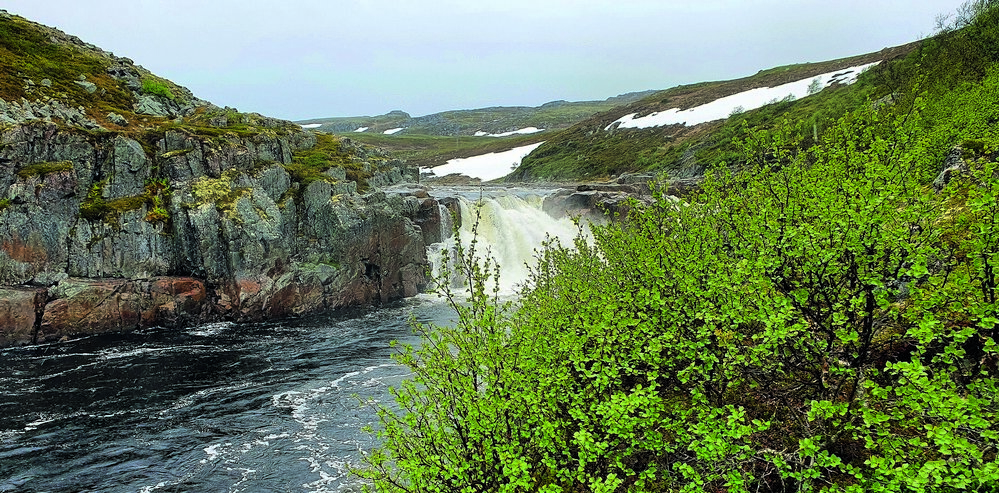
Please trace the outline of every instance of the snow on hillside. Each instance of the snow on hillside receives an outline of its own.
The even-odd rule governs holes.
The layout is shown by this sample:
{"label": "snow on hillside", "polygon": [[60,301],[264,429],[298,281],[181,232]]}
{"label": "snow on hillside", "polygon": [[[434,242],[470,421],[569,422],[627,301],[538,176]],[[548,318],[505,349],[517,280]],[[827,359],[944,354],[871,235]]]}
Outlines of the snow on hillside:
{"label": "snow on hillside", "polygon": [[513,131],[496,134],[493,134],[481,131],[476,132],[474,135],[478,137],[505,137],[515,135],[526,135],[540,132],[544,131],[535,127],[527,127]]}
{"label": "snow on hillside", "polygon": [[543,142],[515,148],[507,151],[476,156],[449,160],[446,164],[430,169],[432,173],[439,177],[456,173],[487,181],[494,180],[508,175],[519,165],[522,159],[539,147]]}
{"label": "snow on hillside", "polygon": [[607,126],[605,130],[616,128],[648,128],[678,124],[689,126],[727,118],[735,112],[752,110],[791,97],[799,99],[837,83],[849,85],[855,82],[861,73],[881,62],[853,67],[773,87],[763,87],[724,97],[706,104],[685,110],[675,108],[636,118],[637,112],[626,115]]}
{"label": "snow on hillside", "polygon": [[361,133],[365,132],[370,128],[368,127],[360,127],[357,129],[353,131],[356,133]]}
{"label": "snow on hillside", "polygon": [[314,123],[316,124],[308,124],[302,125],[300,126],[304,129],[313,129],[318,128],[322,126],[322,124],[318,123]]}
{"label": "snow on hillside", "polygon": [[385,130],[382,134],[389,135],[393,135],[405,129],[403,128],[392,128],[394,129]]}

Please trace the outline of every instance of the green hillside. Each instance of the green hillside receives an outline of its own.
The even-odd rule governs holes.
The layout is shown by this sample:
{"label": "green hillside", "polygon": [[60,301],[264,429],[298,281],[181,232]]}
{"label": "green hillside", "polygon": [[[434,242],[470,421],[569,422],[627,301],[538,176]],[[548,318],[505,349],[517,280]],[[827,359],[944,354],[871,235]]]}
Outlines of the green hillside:
{"label": "green hillside", "polygon": [[502,152],[516,147],[528,145],[544,140],[552,132],[544,132],[528,135],[518,135],[497,138],[489,137],[460,136],[454,137],[419,134],[383,135],[369,133],[347,134],[339,134],[339,136],[378,147],[390,154],[393,158],[406,160],[409,165],[424,167],[432,167],[444,164],[450,159],[461,158],[495,152]]}
{"label": "green hillside", "polygon": [[971,17],[870,76],[857,90],[870,96],[862,105],[844,105],[840,117],[804,124],[792,105],[757,129],[749,119],[726,159],[741,166],[710,168],[700,189],[679,201],[659,193],[651,204],[636,203],[626,218],[582,232],[573,245],[550,244],[541,252],[515,304],[494,294],[495,264],[471,261],[473,250],[456,267],[472,280],[467,299],[450,297],[458,314],[456,326],[419,326],[424,341],[398,356],[414,377],[395,393],[397,406],[384,408],[378,428],[384,445],[367,456],[364,474],[379,492],[432,491],[577,493],[704,492],[746,493],[995,492],[999,481],[999,35],[999,1],[969,1]]}
{"label": "green hillside", "polygon": [[301,130],[293,123],[240,112],[230,108],[219,108],[194,96],[188,89],[156,75],[127,58],[120,57],[58,30],[0,11],[0,106],[0,125],[12,125],[35,121],[50,121],[67,127],[96,132],[116,132],[145,141],[151,140],[145,134],[160,135],[166,130],[175,129],[202,136],[217,137],[227,134],[238,136],[283,133]]}
{"label": "green hillside", "polygon": [[402,129],[395,135],[473,136],[478,132],[500,134],[530,127],[546,130],[559,130],[564,129],[597,113],[638,100],[656,91],[648,91],[624,94],[601,101],[585,101],[581,102],[553,101],[537,107],[493,107],[476,109],[447,111],[413,118],[407,113],[399,110],[378,116],[319,118],[295,122],[303,125],[320,124],[319,130],[337,133],[351,133],[360,128],[367,128],[362,134],[382,134],[385,130]]}
{"label": "green hillside", "polygon": [[[705,168],[723,160],[731,160],[736,149],[735,143],[749,129],[770,127],[778,118],[789,117],[817,131],[824,129],[847,111],[856,108],[870,98],[882,96],[892,91],[879,75],[889,70],[893,63],[920,47],[918,42],[874,53],[818,63],[809,63],[773,68],[742,79],[681,86],[660,92],[636,102],[601,113],[547,139],[546,143],[525,159],[521,166],[510,177],[511,181],[563,179],[600,179],[625,172],[644,171],[667,171],[672,176],[700,175]],[[858,83],[851,85],[834,85],[814,95],[794,101],[781,101],[722,120],[689,127],[674,125],[645,129],[621,128],[607,130],[607,126],[625,115],[635,113],[640,116],[673,108],[686,109],[755,88],[776,86],[794,81],[805,80],[821,74],[878,61],[885,61],[864,75]]]}

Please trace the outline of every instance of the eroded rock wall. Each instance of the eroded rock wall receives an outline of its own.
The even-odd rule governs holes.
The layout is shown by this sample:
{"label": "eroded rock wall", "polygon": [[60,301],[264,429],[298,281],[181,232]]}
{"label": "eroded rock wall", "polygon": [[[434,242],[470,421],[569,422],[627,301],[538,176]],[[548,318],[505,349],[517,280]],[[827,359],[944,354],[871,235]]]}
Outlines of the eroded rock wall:
{"label": "eroded rock wall", "polygon": [[[347,180],[342,169],[330,169],[325,179],[299,183],[286,170],[294,152],[315,145],[315,135],[305,132],[240,137],[233,135],[209,138],[177,130],[140,137],[111,132],[89,133],[45,123],[33,123],[0,130],[0,287],[0,326],[0,346],[41,342],[82,334],[156,326],[184,326],[212,320],[246,321],[325,312],[344,307],[389,301],[416,294],[426,283],[426,242],[440,235],[424,229],[440,224],[434,199],[372,191],[359,195],[356,183]],[[376,174],[378,184],[394,184],[406,174],[395,165]]]}

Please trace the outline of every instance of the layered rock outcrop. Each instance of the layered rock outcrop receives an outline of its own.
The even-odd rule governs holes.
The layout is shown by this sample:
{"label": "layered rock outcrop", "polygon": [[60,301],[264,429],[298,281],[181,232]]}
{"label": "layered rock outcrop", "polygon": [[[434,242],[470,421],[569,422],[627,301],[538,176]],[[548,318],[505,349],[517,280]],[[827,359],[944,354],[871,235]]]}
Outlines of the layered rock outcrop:
{"label": "layered rock outcrop", "polygon": [[[248,321],[324,312],[354,305],[383,302],[416,294],[426,283],[426,243],[440,233],[423,231],[440,224],[437,203],[430,197],[387,193],[374,189],[363,195],[341,167],[329,167],[319,179],[297,179],[289,173],[295,152],[315,146],[317,138],[311,133],[287,130],[243,136],[228,131],[209,137],[180,129],[140,135],[115,132],[86,132],[52,123],[37,122],[0,129],[0,286],[0,330],[0,345],[36,343],[82,334],[156,326],[181,326],[216,320]],[[378,184],[395,184],[409,172],[399,162],[365,161],[365,153],[353,153],[359,167]]]}
{"label": "layered rock outcrop", "polygon": [[672,180],[664,183],[657,176],[642,174],[624,174],[609,182],[581,184],[571,189],[560,189],[545,198],[543,204],[543,210],[555,218],[566,216],[578,217],[597,222],[626,217],[634,202],[648,204],[653,201],[654,188],[669,197],[681,197],[695,190],[699,184],[699,180]]}
{"label": "layered rock outcrop", "polygon": [[55,29],[0,10],[0,31],[11,35],[0,79],[0,346],[42,342],[78,335],[151,326],[180,326],[222,319],[242,321],[323,312],[346,306],[381,302],[415,294],[425,283],[425,242],[435,234],[423,230],[441,222],[430,217],[439,210],[430,198],[381,193],[377,189],[416,176],[414,171],[374,150],[330,135],[309,133],[290,122],[212,105],[181,86],[157,76],[137,64]]}

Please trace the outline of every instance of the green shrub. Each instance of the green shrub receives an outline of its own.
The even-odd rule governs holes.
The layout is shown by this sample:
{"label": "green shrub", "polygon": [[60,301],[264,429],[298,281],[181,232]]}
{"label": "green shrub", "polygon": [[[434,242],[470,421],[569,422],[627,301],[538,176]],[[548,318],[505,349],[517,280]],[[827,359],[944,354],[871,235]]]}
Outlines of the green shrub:
{"label": "green shrub", "polygon": [[148,179],[142,194],[108,200],[103,197],[103,192],[108,182],[103,180],[94,183],[79,207],[81,217],[89,221],[102,221],[110,225],[117,225],[122,213],[148,207],[148,211],[145,217],[145,221],[153,223],[169,221],[169,212],[164,204],[171,194],[169,183],[167,179]]}
{"label": "green shrub", "polygon": [[166,84],[158,80],[151,78],[147,78],[142,81],[142,92],[167,98],[167,99],[174,100],[175,96]]}
{"label": "green shrub", "polygon": [[581,234],[570,248],[550,243],[541,253],[516,307],[501,300],[493,287],[497,266],[464,251],[458,268],[471,280],[467,301],[445,291],[458,316],[454,327],[416,326],[424,338],[421,348],[404,347],[399,359],[415,376],[394,392],[400,410],[381,410],[383,446],[370,454],[362,472],[377,491],[466,492],[783,491],[992,491],[999,480],[999,332],[999,164],[981,157],[939,194],[929,186],[951,144],[975,140],[988,152],[999,144],[994,122],[999,106],[999,71],[982,83],[927,100],[915,97],[912,108],[864,109],[847,114],[806,147],[798,124],[787,121],[767,131],[748,132],[742,143],[743,172],[721,169],[710,173],[700,193],[679,204],[659,194],[649,207],[634,203],[626,222],[592,227],[592,240]]}

